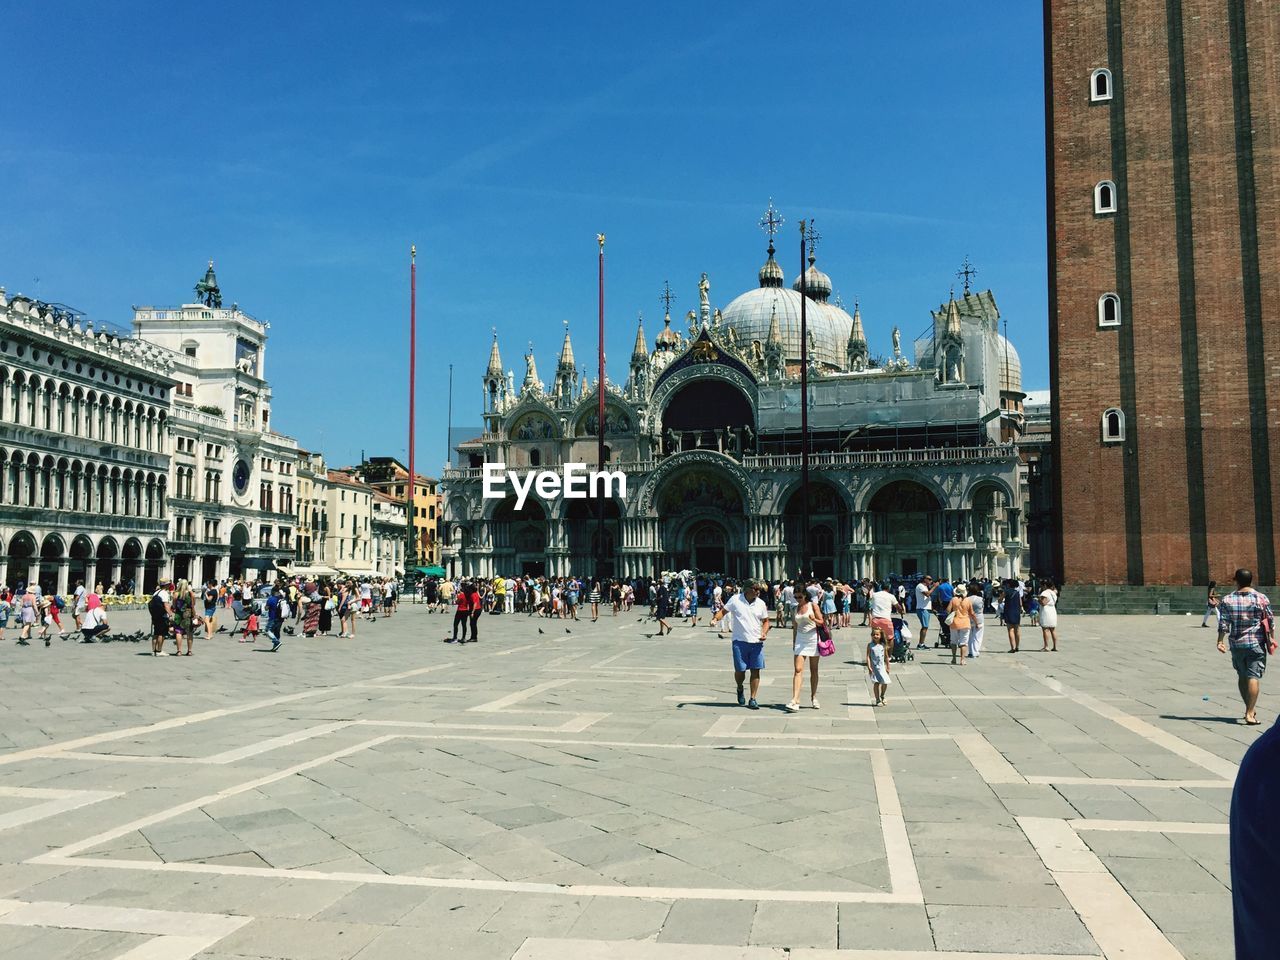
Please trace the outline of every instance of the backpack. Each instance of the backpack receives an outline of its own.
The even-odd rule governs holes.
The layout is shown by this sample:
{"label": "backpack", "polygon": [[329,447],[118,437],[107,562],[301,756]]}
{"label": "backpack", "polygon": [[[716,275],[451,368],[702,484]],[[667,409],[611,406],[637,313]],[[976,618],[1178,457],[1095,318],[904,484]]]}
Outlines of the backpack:
{"label": "backpack", "polygon": [[65,610],[65,603],[61,595],[55,595],[54,600],[54,604],[56,608],[60,611]]}
{"label": "backpack", "polygon": [[150,614],[154,617],[162,617],[165,613],[165,608],[164,603],[158,592],[153,594],[149,602],[148,607]]}

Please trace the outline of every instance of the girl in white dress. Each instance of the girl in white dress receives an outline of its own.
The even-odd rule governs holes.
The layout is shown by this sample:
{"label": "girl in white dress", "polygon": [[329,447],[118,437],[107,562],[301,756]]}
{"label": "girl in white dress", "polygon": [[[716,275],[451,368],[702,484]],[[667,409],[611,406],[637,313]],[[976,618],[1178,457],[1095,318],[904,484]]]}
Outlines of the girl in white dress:
{"label": "girl in white dress", "polygon": [[871,640],[866,649],[866,658],[867,670],[872,682],[876,706],[886,705],[887,686],[891,683],[889,662],[886,653],[887,640],[881,627],[874,627],[871,633]]}
{"label": "girl in white dress", "polygon": [[816,694],[819,680],[818,626],[826,622],[817,604],[805,594],[794,614],[793,631],[794,672],[792,698],[785,708],[788,712],[798,712],[800,695],[806,659],[809,664],[811,695],[811,705],[813,709],[820,709]]}
{"label": "girl in white dress", "polygon": [[1052,651],[1057,652],[1057,638],[1056,634],[1057,618],[1056,604],[1058,595],[1051,582],[1046,581],[1038,597],[1041,609],[1039,619],[1039,624],[1042,630],[1043,642],[1042,652],[1050,651],[1050,643],[1052,643]]}

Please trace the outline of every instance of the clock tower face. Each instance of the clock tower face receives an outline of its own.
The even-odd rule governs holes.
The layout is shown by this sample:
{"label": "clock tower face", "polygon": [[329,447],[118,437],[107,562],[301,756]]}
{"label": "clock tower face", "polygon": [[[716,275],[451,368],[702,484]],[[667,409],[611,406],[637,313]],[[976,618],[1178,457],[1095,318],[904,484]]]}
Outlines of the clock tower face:
{"label": "clock tower face", "polygon": [[250,469],[245,460],[241,459],[236,461],[233,470],[233,481],[235,492],[239,495],[244,495],[248,488],[250,477]]}

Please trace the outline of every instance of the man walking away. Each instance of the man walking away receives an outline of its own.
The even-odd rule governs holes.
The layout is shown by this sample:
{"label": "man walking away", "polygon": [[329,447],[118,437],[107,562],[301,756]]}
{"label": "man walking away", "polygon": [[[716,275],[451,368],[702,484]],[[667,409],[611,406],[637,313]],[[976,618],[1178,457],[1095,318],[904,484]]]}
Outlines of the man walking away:
{"label": "man walking away", "polygon": [[1217,647],[1220,652],[1226,653],[1229,645],[1233,666],[1237,673],[1239,691],[1244,704],[1243,722],[1249,725],[1259,725],[1255,710],[1260,688],[1260,681],[1265,671],[1269,645],[1274,634],[1274,620],[1268,598],[1252,588],[1252,571],[1242,568],[1235,571],[1234,578],[1237,589],[1223,597],[1219,605],[1220,617]]}
{"label": "man walking away", "polygon": [[931,617],[931,600],[932,578],[926,574],[917,584],[915,588],[915,607],[920,626],[920,630],[917,649],[925,649],[928,645],[926,641]]}
{"label": "man walking away", "polygon": [[[764,666],[764,645],[770,626],[767,607],[758,596],[764,587],[760,582],[752,581],[746,585],[741,593],[735,595],[712,617],[712,623],[716,624],[727,615],[732,615],[732,646],[738,702],[754,710],[759,709],[757,697],[760,684],[760,673]],[[750,674],[750,700],[744,696],[744,684],[748,670]]]}

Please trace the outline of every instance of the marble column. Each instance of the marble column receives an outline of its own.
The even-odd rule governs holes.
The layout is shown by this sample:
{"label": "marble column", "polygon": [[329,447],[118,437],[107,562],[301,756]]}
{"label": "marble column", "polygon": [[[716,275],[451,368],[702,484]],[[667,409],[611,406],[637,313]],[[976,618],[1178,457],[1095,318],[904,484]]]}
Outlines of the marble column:
{"label": "marble column", "polygon": [[66,556],[59,559],[57,563],[56,586],[56,593],[66,595],[68,588],[70,560]]}
{"label": "marble column", "polygon": [[[86,589],[93,590],[96,584],[96,560],[90,557],[85,563],[85,572],[84,576]],[[2,581],[3,577],[0,577],[0,581]]]}

